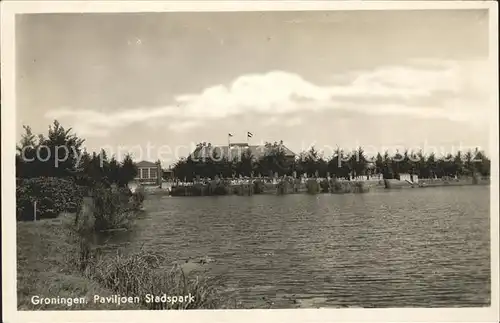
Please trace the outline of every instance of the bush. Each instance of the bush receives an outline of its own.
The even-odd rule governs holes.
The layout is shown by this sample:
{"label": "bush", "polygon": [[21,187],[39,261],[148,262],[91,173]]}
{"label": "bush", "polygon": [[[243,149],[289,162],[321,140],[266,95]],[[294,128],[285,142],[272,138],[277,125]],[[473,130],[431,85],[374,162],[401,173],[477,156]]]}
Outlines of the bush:
{"label": "bush", "polygon": [[191,195],[194,196],[200,196],[207,195],[208,190],[206,185],[199,183],[197,183],[192,186],[188,187],[188,192],[191,188]]}
{"label": "bush", "polygon": [[306,183],[307,192],[310,194],[316,194],[318,193],[320,188],[319,185],[319,184],[315,178],[311,179],[308,179]]}
{"label": "bush", "polygon": [[368,188],[365,184],[365,182],[359,181],[352,183],[352,189],[354,193],[365,193],[369,191],[369,186]]}
{"label": "bush", "polygon": [[229,183],[224,181],[213,181],[207,184],[197,183],[190,186],[184,186],[172,187],[169,195],[176,196],[197,196],[220,195],[226,195],[230,193],[235,193],[232,191]]}
{"label": "bush", "polygon": [[16,187],[16,198],[17,220],[31,220],[34,218],[33,209],[33,203],[37,200],[37,218],[47,218],[56,217],[63,212],[68,212],[72,213],[77,211],[81,203],[85,190],[82,186],[77,185],[73,180],[64,178],[42,177],[36,178],[18,180]]}
{"label": "bush", "polygon": [[229,192],[229,186],[222,182],[219,182],[212,191],[214,195],[227,195]]}
{"label": "bush", "polygon": [[279,180],[276,186],[276,190],[278,195],[282,195],[287,193],[287,190],[288,186],[286,180],[282,180],[284,179],[280,180]]}
{"label": "bush", "polygon": [[336,180],[332,180],[331,187],[331,188],[332,193],[342,194],[343,193],[365,193],[369,191],[369,187],[366,186],[364,182],[360,181],[351,181],[341,182]]}
{"label": "bush", "polygon": [[255,180],[253,184],[254,186],[254,194],[259,194],[263,193],[265,189],[265,185],[262,180],[258,179],[260,180]]}
{"label": "bush", "polygon": [[326,193],[330,191],[330,184],[328,180],[326,179],[324,179],[320,182],[321,192]]}
{"label": "bush", "polygon": [[[92,198],[88,203],[92,205],[81,204],[82,206],[86,206],[86,208],[81,208],[80,216],[85,209],[89,209],[90,214],[93,215],[94,221],[94,230],[98,232],[112,229],[123,228],[127,228],[130,224],[130,220],[134,213],[134,208],[137,207],[136,202],[131,205],[129,205],[126,191],[114,191],[110,189],[100,188],[93,189]],[[138,192],[134,192],[135,195],[145,197],[142,195],[138,195]],[[124,203],[125,199],[128,202]],[[136,197],[137,200],[140,197]]]}
{"label": "bush", "polygon": [[123,189],[122,189],[118,191],[119,195],[123,197],[122,200],[128,199],[126,200],[128,201],[131,197],[132,199],[132,205],[135,210],[142,208],[143,202],[145,198],[145,191],[144,187],[140,185],[141,186],[138,186],[134,192],[135,193],[131,193],[129,189],[128,192]]}

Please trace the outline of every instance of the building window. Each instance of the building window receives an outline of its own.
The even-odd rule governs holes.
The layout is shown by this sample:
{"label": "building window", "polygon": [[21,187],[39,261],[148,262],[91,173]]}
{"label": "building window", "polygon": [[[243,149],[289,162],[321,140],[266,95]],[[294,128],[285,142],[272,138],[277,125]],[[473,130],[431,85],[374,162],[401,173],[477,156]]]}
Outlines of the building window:
{"label": "building window", "polygon": [[158,174],[157,169],[153,168],[151,168],[150,171],[150,178],[152,179],[156,179]]}
{"label": "building window", "polygon": [[145,168],[142,168],[141,171],[141,178],[144,179],[148,179],[149,177],[149,169]]}

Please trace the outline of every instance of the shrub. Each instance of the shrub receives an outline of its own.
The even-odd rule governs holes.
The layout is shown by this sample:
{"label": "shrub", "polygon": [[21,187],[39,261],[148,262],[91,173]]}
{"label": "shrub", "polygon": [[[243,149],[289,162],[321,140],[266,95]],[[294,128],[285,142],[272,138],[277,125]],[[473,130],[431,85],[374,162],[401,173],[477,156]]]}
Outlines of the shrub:
{"label": "shrub", "polygon": [[254,194],[260,194],[264,192],[265,186],[265,185],[262,180],[258,179],[260,180],[255,180],[253,184],[254,186]]}
{"label": "shrub", "polygon": [[192,186],[188,187],[188,191],[190,191],[191,195],[194,196],[200,196],[207,195],[207,190],[205,185],[200,183],[197,183]]}
{"label": "shrub", "polygon": [[310,194],[317,194],[319,191],[319,184],[316,179],[308,179],[306,183],[307,192]]}
{"label": "shrub", "polygon": [[230,193],[234,193],[234,186],[232,189],[228,182],[221,181],[217,182],[213,181],[207,184],[197,183],[190,186],[184,186],[172,187],[169,195],[176,196],[196,196],[219,195],[226,195]]}
{"label": "shrub", "polygon": [[72,213],[77,211],[84,195],[85,189],[77,184],[71,179],[47,177],[40,177],[28,179],[18,180],[16,187],[16,198],[17,220],[30,220],[34,218],[33,209],[33,203],[37,200],[37,218],[47,218],[56,217],[63,212],[70,212]]}
{"label": "shrub", "polygon": [[[126,204],[128,204],[130,200],[133,196],[134,195],[128,187],[120,187],[118,188],[117,188],[115,192],[116,192],[119,194],[121,203],[125,205]],[[142,200],[144,200],[145,196],[144,197],[143,195]]]}
{"label": "shrub", "polygon": [[352,188],[354,193],[365,193],[369,191],[369,187],[366,186],[365,182],[359,181],[352,183]]}
{"label": "shrub", "polygon": [[331,189],[333,193],[337,192],[341,192],[343,188],[342,183],[339,181],[335,179],[330,180],[332,181],[331,185]]}
{"label": "shrub", "polygon": [[340,194],[345,193],[365,193],[369,191],[369,187],[366,186],[364,182],[360,181],[349,181],[341,182],[336,180],[332,180],[331,187],[331,192],[334,193]]}
{"label": "shrub", "polygon": [[126,200],[128,201],[131,197],[132,201],[132,207],[137,210],[141,208],[143,204],[143,202],[145,198],[145,191],[144,187],[140,185],[136,189],[132,194],[129,189],[128,192],[123,189],[119,190],[118,192],[121,197],[122,195],[122,200]]}
{"label": "shrub", "polygon": [[330,191],[330,184],[328,180],[326,179],[324,179],[320,182],[321,192],[326,193]]}
{"label": "shrub", "polygon": [[[227,195],[231,192],[231,188],[230,183],[227,182],[222,180],[218,180],[220,181],[212,181],[206,186],[206,190],[204,194],[202,195]],[[232,193],[235,193],[235,187],[232,187],[233,191]]]}
{"label": "shrub", "polygon": [[213,193],[215,195],[227,195],[229,191],[229,188],[225,185],[223,183],[220,183],[214,188]]}
{"label": "shrub", "polygon": [[335,180],[333,180],[333,182],[331,186],[331,192],[334,193],[349,193],[351,192],[350,188],[351,188],[350,182],[342,182]]}
{"label": "shrub", "polygon": [[[124,203],[126,193],[103,188],[97,188],[93,190],[92,197],[92,202],[87,202],[94,204],[87,206],[94,219],[94,230],[98,232],[112,229],[123,228],[127,228],[130,224],[130,220],[134,214],[134,210],[135,204],[131,205]],[[83,206],[80,210],[84,210]]]}
{"label": "shrub", "polygon": [[479,182],[480,178],[480,174],[476,173],[474,173],[472,177],[472,184],[477,185]]}

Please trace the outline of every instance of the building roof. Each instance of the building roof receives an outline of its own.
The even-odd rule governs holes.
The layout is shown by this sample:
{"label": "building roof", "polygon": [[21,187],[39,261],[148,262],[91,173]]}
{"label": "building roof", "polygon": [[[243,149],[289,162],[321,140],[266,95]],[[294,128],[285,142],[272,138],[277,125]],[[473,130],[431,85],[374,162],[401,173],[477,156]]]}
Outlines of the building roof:
{"label": "building roof", "polygon": [[141,161],[135,164],[137,165],[135,166],[140,167],[157,167],[157,164],[153,162],[147,161]]}
{"label": "building roof", "polygon": [[[230,147],[231,157],[233,158],[241,156],[245,151],[249,150],[251,154],[254,158],[260,158],[266,154],[269,149],[264,145],[249,145],[246,143],[231,143]],[[216,154],[218,156],[229,156],[229,146],[207,146],[197,147],[191,155],[194,158],[198,158],[209,157],[211,154],[211,152]],[[281,145],[282,148],[286,157],[295,157],[295,153],[285,146]]]}

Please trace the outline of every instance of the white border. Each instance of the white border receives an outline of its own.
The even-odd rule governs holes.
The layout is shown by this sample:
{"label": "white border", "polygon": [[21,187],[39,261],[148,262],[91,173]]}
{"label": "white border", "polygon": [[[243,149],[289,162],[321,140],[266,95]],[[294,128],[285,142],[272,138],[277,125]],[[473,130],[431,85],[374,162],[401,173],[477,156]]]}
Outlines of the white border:
{"label": "white border", "polygon": [[[92,322],[110,321],[133,322],[146,321],[233,322],[254,322],[260,320],[286,322],[443,322],[497,322],[499,318],[498,310],[499,302],[498,285],[499,261],[499,211],[498,202],[499,190],[498,167],[499,163],[498,88],[498,5],[496,1],[400,1],[396,2],[382,1],[333,1],[327,2],[311,1],[180,1],[36,1],[1,1],[1,54],[2,62],[1,71],[3,108],[1,109],[2,127],[2,168],[2,262],[3,310],[5,322]],[[18,13],[121,12],[212,11],[244,11],[365,10],[398,10],[422,9],[489,9],[490,36],[490,56],[492,73],[491,90],[495,93],[491,118],[491,142],[492,175],[491,188],[491,308],[389,309],[308,309],[286,310],[208,310],[186,311],[44,311],[17,311],[16,290],[16,252],[15,187],[15,90],[15,32],[14,15]]]}

